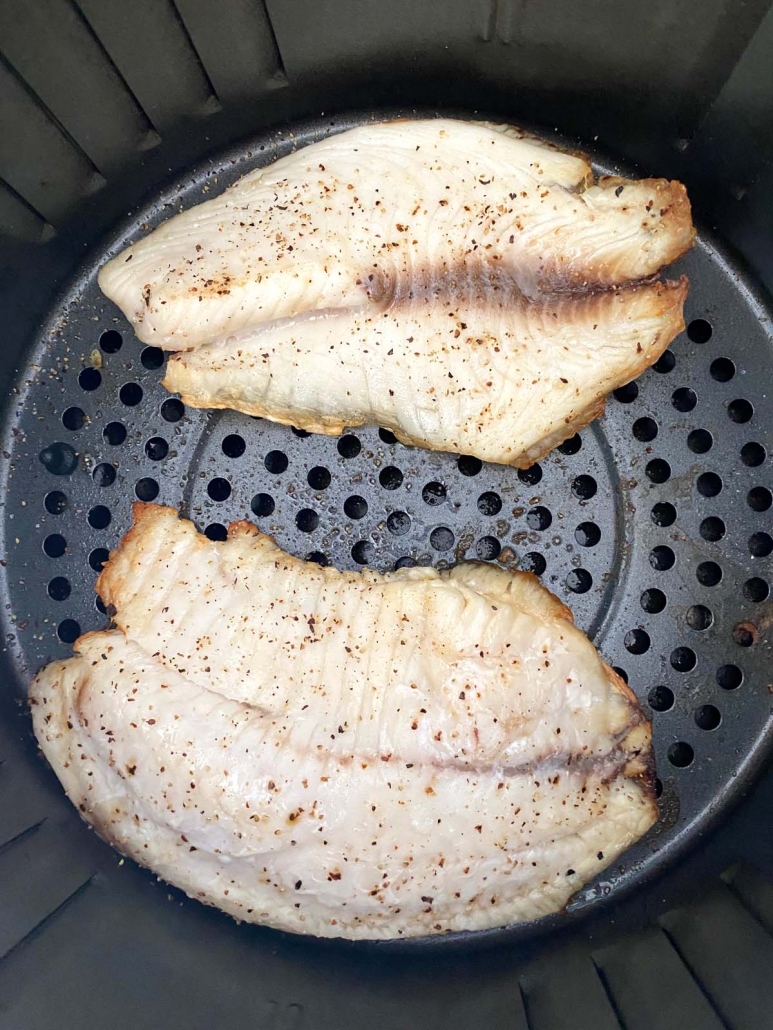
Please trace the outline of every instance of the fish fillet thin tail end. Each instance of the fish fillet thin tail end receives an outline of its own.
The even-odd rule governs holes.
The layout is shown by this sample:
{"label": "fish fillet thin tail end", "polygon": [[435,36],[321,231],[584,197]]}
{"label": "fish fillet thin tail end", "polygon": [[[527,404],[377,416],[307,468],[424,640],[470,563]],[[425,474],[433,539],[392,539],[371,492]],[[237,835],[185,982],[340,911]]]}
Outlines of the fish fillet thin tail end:
{"label": "fish fillet thin tail end", "polygon": [[625,193],[625,188],[633,185],[652,188],[659,218],[653,231],[660,235],[668,234],[672,239],[672,246],[663,267],[678,259],[692,247],[697,235],[692,219],[692,209],[686,187],[680,181],[661,178],[651,178],[635,180],[619,176],[599,176],[598,186],[606,190],[612,190],[621,200]]}

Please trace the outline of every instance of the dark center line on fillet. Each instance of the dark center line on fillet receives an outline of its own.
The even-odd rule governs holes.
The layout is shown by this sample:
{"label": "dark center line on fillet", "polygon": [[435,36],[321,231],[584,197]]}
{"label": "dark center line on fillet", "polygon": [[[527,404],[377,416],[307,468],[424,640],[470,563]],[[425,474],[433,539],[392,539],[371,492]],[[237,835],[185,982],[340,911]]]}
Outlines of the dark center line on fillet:
{"label": "dark center line on fillet", "polygon": [[[359,753],[338,753],[334,750],[320,754],[313,752],[311,756],[323,762],[331,759],[342,764],[348,764],[365,759],[403,766],[407,768],[449,770],[484,776],[500,775],[507,778],[532,775],[547,777],[556,774],[573,774],[578,772],[587,776],[606,770],[599,783],[606,787],[619,778],[629,763],[637,757],[636,751],[624,751],[620,746],[639,723],[634,721],[610,739],[612,745],[608,751],[595,755],[583,755],[575,751],[561,751],[515,765],[501,765],[495,760],[470,762],[451,756],[446,760],[402,757],[394,754],[380,755],[375,752]],[[260,718],[275,722],[276,714],[244,702],[233,701],[241,711],[258,711]],[[99,750],[103,749],[101,737],[93,735],[87,725],[82,727]],[[643,788],[647,787],[648,779],[646,771],[625,778],[643,782]],[[208,693],[217,693],[200,687]]]}
{"label": "dark center line on fillet", "polygon": [[[304,310],[293,315],[248,326],[235,333],[228,331],[188,351],[172,352],[169,363],[196,364],[196,355],[210,348],[215,350],[232,340],[233,348],[263,333],[275,332],[285,326],[302,334],[305,324],[324,319],[358,319],[364,324],[361,328],[369,332],[378,329],[378,319],[385,316],[406,318],[420,325],[425,316],[446,308],[450,332],[456,329],[465,314],[501,314],[506,318],[528,317],[532,313],[556,314],[562,323],[580,320],[593,312],[595,304],[614,305],[618,297],[620,302],[618,310],[621,320],[625,314],[626,302],[644,291],[650,291],[652,303],[673,294],[674,308],[685,286],[684,276],[677,280],[665,280],[654,277],[607,287],[600,284],[528,295],[507,274],[496,278],[482,277],[453,284],[453,280],[442,280],[418,288],[413,285],[394,291],[389,297],[360,306]],[[666,308],[659,317],[666,319],[670,310]]]}

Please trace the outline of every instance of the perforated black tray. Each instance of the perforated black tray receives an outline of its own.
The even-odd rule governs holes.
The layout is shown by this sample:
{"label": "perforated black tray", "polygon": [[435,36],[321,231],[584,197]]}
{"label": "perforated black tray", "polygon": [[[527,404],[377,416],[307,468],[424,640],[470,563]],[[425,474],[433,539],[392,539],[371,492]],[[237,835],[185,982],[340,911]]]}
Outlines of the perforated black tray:
{"label": "perforated black tray", "polygon": [[3,588],[7,646],[13,658],[20,697],[31,674],[50,658],[66,655],[78,633],[105,625],[105,612],[93,589],[95,574],[130,522],[130,504],[136,498],[172,504],[215,539],[232,519],[251,518],[290,552],[346,568],[450,563],[471,557],[534,571],[573,608],[576,619],[653,713],[661,819],[650,834],[574,899],[565,915],[475,937],[490,940],[524,938],[615,902],[623,893],[642,885],[698,839],[750,783],[770,744],[771,562],[769,370],[771,359],[770,318],[754,289],[706,234],[671,274],[689,274],[688,327],[652,370],[611,397],[606,415],[531,469],[521,472],[468,457],[405,448],[378,427],[353,430],[340,439],[315,436],[238,414],[187,410],[161,388],[164,354],[138,344],[124,318],[97,290],[95,272],[108,257],[177,211],[206,199],[252,168],[359,120],[346,118],[309,123],[261,137],[197,168],[131,216],[115,236],[92,252],[78,277],[65,290],[30,348],[5,417]]}

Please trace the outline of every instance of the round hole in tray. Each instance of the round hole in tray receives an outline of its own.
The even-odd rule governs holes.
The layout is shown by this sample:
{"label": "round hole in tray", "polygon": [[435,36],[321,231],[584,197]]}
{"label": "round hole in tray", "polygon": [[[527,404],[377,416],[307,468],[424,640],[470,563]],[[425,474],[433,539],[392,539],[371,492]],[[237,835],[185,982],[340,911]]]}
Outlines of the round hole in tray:
{"label": "round hole in tray", "polygon": [[459,471],[465,476],[471,477],[479,474],[482,468],[482,461],[476,457],[463,455],[459,457],[457,464]]}
{"label": "round hole in tray", "polygon": [[326,490],[330,486],[331,480],[331,475],[328,469],[322,466],[315,466],[309,470],[307,477],[307,481],[310,487],[315,490],[320,491]]}
{"label": "round hole in tray", "polygon": [[773,496],[767,487],[757,486],[750,490],[747,496],[747,504],[756,512],[763,512],[769,510],[773,501]]}
{"label": "round hole in tray", "polygon": [[344,458],[349,459],[357,457],[361,450],[361,443],[358,437],[352,434],[348,434],[339,438],[337,445],[338,453]]}
{"label": "round hole in tray", "polygon": [[747,400],[742,397],[731,402],[728,406],[727,413],[732,421],[741,424],[747,423],[752,419],[754,412],[753,405]]}
{"label": "round hole in tray", "polygon": [[715,497],[721,492],[723,485],[721,477],[717,474],[713,472],[705,472],[699,475],[696,483],[698,491],[703,497]]}
{"label": "round hole in tray", "polygon": [[103,567],[109,556],[109,552],[107,548],[100,547],[92,550],[89,555],[89,566],[96,572],[101,572]]}
{"label": "round hole in tray", "polygon": [[425,485],[422,490],[422,498],[425,503],[432,506],[440,505],[445,500],[447,491],[445,486],[438,482],[430,482]]}
{"label": "round hole in tray", "polygon": [[580,500],[590,500],[596,493],[598,488],[596,480],[592,476],[587,474],[583,474],[576,477],[573,482],[572,487],[572,491]]}
{"label": "round hole in tray", "polygon": [[102,487],[107,487],[112,485],[116,479],[116,468],[111,464],[104,462],[95,466],[92,473],[93,479],[97,486]]}
{"label": "round hole in tray", "polygon": [[707,561],[699,564],[696,571],[696,577],[701,585],[709,587],[713,587],[721,582],[723,574],[721,567],[715,562],[711,561]]}
{"label": "round hole in tray", "polygon": [[413,557],[409,556],[402,556],[395,561],[394,568],[396,570],[403,568],[411,568],[416,567],[417,563]]}
{"label": "round hole in tray", "polygon": [[633,381],[613,391],[616,400],[623,404],[629,404],[637,399],[639,392],[639,388],[637,382]]}
{"label": "round hole in tray", "polygon": [[387,490],[396,490],[401,486],[404,477],[402,470],[394,466],[387,466],[381,470],[379,477],[379,481],[382,487]]}
{"label": "round hole in tray", "polygon": [[400,511],[395,511],[390,513],[387,519],[387,528],[390,533],[396,536],[402,536],[409,532],[411,525],[411,517],[406,512]]}
{"label": "round hole in tray", "polygon": [[526,516],[526,521],[529,528],[535,531],[543,531],[548,529],[552,523],[552,515],[549,509],[542,504],[531,509]]}
{"label": "round hole in tray", "polygon": [[535,464],[525,469],[519,469],[517,473],[519,480],[524,484],[533,486],[538,484],[542,480],[543,474],[543,470],[539,464]]}
{"label": "round hole in tray", "polygon": [[685,742],[676,742],[670,746],[667,753],[669,762],[677,768],[685,768],[692,764],[694,757],[694,751],[691,745]]}
{"label": "round hole in tray", "polygon": [[178,398],[169,398],[162,403],[160,410],[161,415],[164,420],[170,423],[175,423],[181,420],[186,411],[183,404]]}
{"label": "round hole in tray", "polygon": [[156,347],[150,346],[144,348],[141,354],[141,363],[146,369],[153,370],[161,368],[164,363],[165,358],[163,350]]}
{"label": "round hole in tray", "polygon": [[716,675],[717,684],[724,690],[734,690],[739,688],[743,681],[743,674],[741,669],[735,664],[725,664],[718,669]]}
{"label": "round hole in tray", "polygon": [[708,430],[701,428],[697,428],[690,432],[687,439],[688,448],[694,453],[699,454],[707,453],[711,448],[713,444],[713,436]]}
{"label": "round hole in tray", "polygon": [[687,329],[688,338],[693,342],[699,344],[705,344],[711,339],[713,331],[710,322],[703,318],[696,318],[689,322]]}
{"label": "round hole in tray", "polygon": [[519,567],[522,571],[531,573],[537,576],[543,576],[547,566],[546,560],[543,555],[538,552],[529,552],[522,556]]}
{"label": "round hole in tray", "polygon": [[649,559],[652,567],[658,571],[666,571],[672,568],[675,563],[675,555],[672,549],[666,545],[657,545],[650,553]]}
{"label": "round hole in tray", "polygon": [[259,518],[267,517],[273,514],[275,509],[275,502],[272,496],[266,493],[258,493],[252,498],[251,505],[251,510],[254,515]]}
{"label": "round hole in tray", "polygon": [[277,450],[272,450],[267,453],[264,460],[264,464],[267,471],[275,475],[282,475],[287,469],[289,464],[289,460],[287,456],[283,451]]}
{"label": "round hole in tray", "polygon": [[712,704],[704,704],[695,709],[694,715],[694,719],[697,726],[704,731],[711,731],[715,729],[720,725],[721,719],[721,714],[718,708]]}
{"label": "round hole in tray", "polygon": [[672,404],[676,410],[683,413],[691,411],[694,409],[697,403],[697,396],[695,392],[688,387],[680,387],[673,392],[672,397]]}
{"label": "round hole in tray", "polygon": [[691,605],[687,611],[686,616],[686,620],[689,627],[700,632],[707,629],[713,624],[713,614],[710,608],[701,604]]}
{"label": "round hole in tray", "polygon": [[56,515],[62,514],[66,509],[68,505],[67,496],[61,491],[52,491],[47,493],[44,499],[44,505],[47,512]]}
{"label": "round hole in tray", "polygon": [[639,628],[629,631],[626,635],[624,641],[624,646],[629,653],[636,655],[641,655],[650,649],[651,641],[649,634],[644,629]]}
{"label": "round hole in tray", "polygon": [[765,447],[755,441],[750,441],[743,445],[740,452],[741,459],[744,464],[749,467],[758,467],[764,463],[766,456],[766,451]]}
{"label": "round hole in tray", "polygon": [[87,367],[80,372],[78,379],[80,387],[87,392],[91,392],[97,389],[102,384],[102,377],[101,373],[98,369],[91,367]]}
{"label": "round hole in tray", "polygon": [[670,526],[676,521],[677,513],[676,508],[669,502],[658,502],[653,507],[651,513],[651,519],[658,527],[666,527]]}
{"label": "round hole in tray", "polygon": [[697,655],[690,647],[682,646],[673,650],[670,656],[670,664],[674,670],[684,673],[692,671],[695,667],[697,663]]}
{"label": "round hole in tray", "polygon": [[65,553],[67,546],[66,539],[61,534],[55,533],[46,537],[43,542],[43,548],[44,552],[48,557],[57,558],[61,556]]}
{"label": "round hole in tray", "polygon": [[435,551],[446,551],[451,549],[455,542],[455,537],[453,531],[447,527],[443,526],[439,526],[432,530],[430,534],[430,544]]}
{"label": "round hole in tray", "polygon": [[597,524],[590,522],[584,522],[577,526],[574,533],[575,539],[580,546],[587,547],[593,547],[597,545],[601,538],[601,530]]}
{"label": "round hole in tray", "polygon": [[66,409],[62,415],[62,423],[67,430],[74,431],[80,430],[86,424],[86,417],[85,412],[79,407],[73,406]]}
{"label": "round hole in tray", "polygon": [[308,533],[314,532],[317,528],[319,524],[319,514],[313,509],[306,508],[298,512],[295,518],[295,522],[297,527],[301,532]]}
{"label": "round hole in tray", "polygon": [[745,581],[743,588],[743,594],[746,599],[754,603],[759,603],[766,600],[769,596],[770,590],[768,582],[760,577],[753,577]]}
{"label": "round hole in tray", "polygon": [[559,444],[557,449],[562,455],[571,456],[576,454],[582,449],[582,437],[578,434],[576,434]]}
{"label": "round hole in tray", "polygon": [[661,484],[667,481],[670,477],[671,473],[671,469],[669,464],[665,459],[657,458],[648,462],[645,469],[646,476],[652,482],[656,484]]}
{"label": "round hole in tray", "polygon": [[130,382],[125,384],[120,388],[119,397],[122,403],[128,407],[134,407],[140,404],[143,398],[144,393],[142,387],[137,382]]}
{"label": "round hole in tray", "polygon": [[650,706],[654,711],[663,713],[668,711],[674,706],[674,695],[672,690],[666,686],[661,685],[652,688],[649,693],[647,699]]}
{"label": "round hole in tray", "polygon": [[728,382],[734,377],[736,369],[733,361],[725,357],[718,357],[710,364],[710,376],[716,381],[722,383]]}
{"label": "round hole in tray", "polygon": [[666,350],[656,362],[653,366],[653,370],[660,374],[666,374],[670,372],[674,369],[676,363],[676,359],[672,351]]}
{"label": "round hole in tray", "polygon": [[375,548],[372,542],[368,541],[359,541],[352,547],[352,556],[355,562],[360,565],[366,565],[372,562],[375,556]]}
{"label": "round hole in tray", "polygon": [[226,436],[223,440],[221,446],[224,455],[230,458],[238,458],[242,456],[246,449],[246,443],[243,437],[237,433],[233,433]]}
{"label": "round hole in tray", "polygon": [[108,444],[112,446],[119,446],[125,442],[127,435],[127,430],[123,423],[116,421],[111,421],[103,428],[103,437]]}
{"label": "round hole in tray", "polygon": [[593,584],[592,574],[583,568],[578,568],[569,572],[566,578],[566,586],[568,590],[575,594],[582,594],[588,592]]}
{"label": "round hole in tray", "polygon": [[498,539],[490,535],[481,537],[476,543],[475,549],[476,557],[483,561],[493,561],[498,557],[501,551],[501,545]]}
{"label": "round hole in tray", "polygon": [[734,642],[740,647],[747,648],[755,646],[759,639],[759,630],[756,624],[749,622],[740,622],[733,627],[732,636]]}
{"label": "round hole in tray", "polygon": [[139,480],[135,486],[135,492],[136,496],[140,501],[149,502],[154,501],[157,497],[159,493],[159,485],[152,477],[146,477]]}
{"label": "round hole in tray", "polygon": [[215,477],[208,482],[207,491],[210,498],[216,502],[222,502],[228,499],[232,491],[231,483],[223,477]]}
{"label": "round hole in tray", "polygon": [[59,623],[57,627],[57,635],[60,640],[65,643],[72,644],[81,634],[81,628],[79,623],[75,620],[70,618],[66,618]]}
{"label": "round hole in tray", "polygon": [[344,512],[350,519],[359,520],[365,517],[368,511],[368,503],[365,498],[358,495],[352,495],[345,500],[343,507]]}
{"label": "round hole in tray", "polygon": [[761,531],[751,535],[748,542],[749,551],[752,556],[756,558],[763,558],[769,556],[773,550],[773,537],[768,533]]}
{"label": "round hole in tray", "polygon": [[64,601],[70,596],[71,590],[71,585],[68,579],[62,576],[56,576],[50,580],[47,586],[47,591],[50,598],[56,601]]}
{"label": "round hole in tray", "polygon": [[167,456],[169,448],[167,441],[160,437],[153,437],[146,442],[145,447],[145,453],[150,460],[157,461],[163,460]]}
{"label": "round hole in tray", "polygon": [[102,351],[109,354],[117,353],[121,349],[123,342],[123,338],[120,332],[111,329],[103,332],[100,337],[99,344]]}
{"label": "round hole in tray", "polygon": [[726,527],[724,521],[720,518],[716,516],[710,516],[702,520],[699,529],[700,534],[703,539],[707,541],[714,542],[721,540],[724,536],[726,532]]}
{"label": "round hole in tray", "polygon": [[649,442],[655,439],[658,433],[658,426],[655,420],[648,416],[643,416],[635,421],[632,429],[634,437],[641,442]]}
{"label": "round hole in tray", "polygon": [[501,511],[502,505],[501,497],[496,493],[491,490],[480,495],[477,501],[477,506],[480,513],[485,516],[492,517],[496,515]]}
{"label": "round hole in tray", "polygon": [[659,588],[649,588],[641,594],[640,600],[640,604],[643,610],[650,614],[658,614],[666,609],[667,601],[666,595]]}

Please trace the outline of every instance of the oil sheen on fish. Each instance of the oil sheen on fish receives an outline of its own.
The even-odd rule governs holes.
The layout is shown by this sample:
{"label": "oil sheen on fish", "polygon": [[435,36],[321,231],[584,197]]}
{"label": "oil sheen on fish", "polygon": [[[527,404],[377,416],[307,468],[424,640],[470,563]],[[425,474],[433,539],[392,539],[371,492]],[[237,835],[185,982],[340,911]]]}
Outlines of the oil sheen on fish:
{"label": "oil sheen on fish", "polygon": [[248,523],[234,523],[225,542],[211,542],[170,509],[137,504],[134,526],[99,577],[99,592],[116,613],[114,630],[88,634],[75,644],[76,657],[46,666],[29,691],[39,744],[82,814],[110,843],[193,896],[243,919],[301,933],[356,938],[386,938],[479,929],[534,919],[561,909],[575,892],[643,834],[656,819],[649,724],[632,694],[573,624],[568,610],[530,575],[469,562],[441,572],[421,567],[385,574],[337,572],[290,557]]}
{"label": "oil sheen on fish", "polygon": [[434,449],[461,450],[491,461],[527,465],[601,412],[603,396],[654,362],[681,328],[686,279],[674,287],[625,287],[652,277],[690,247],[694,235],[684,186],[661,179],[594,178],[588,159],[510,127],[438,118],[370,124],[328,137],[249,174],[219,196],[174,217],[115,257],[99,272],[100,287],[128,316],[142,342],[188,352],[170,362],[165,385],[195,407],[228,407],[329,434],[367,421],[390,428],[401,440]]}

